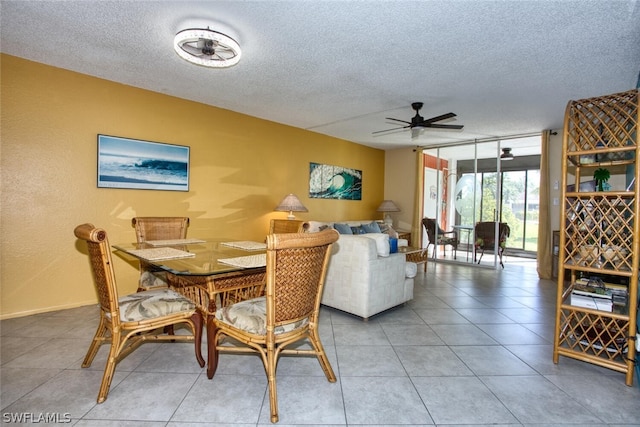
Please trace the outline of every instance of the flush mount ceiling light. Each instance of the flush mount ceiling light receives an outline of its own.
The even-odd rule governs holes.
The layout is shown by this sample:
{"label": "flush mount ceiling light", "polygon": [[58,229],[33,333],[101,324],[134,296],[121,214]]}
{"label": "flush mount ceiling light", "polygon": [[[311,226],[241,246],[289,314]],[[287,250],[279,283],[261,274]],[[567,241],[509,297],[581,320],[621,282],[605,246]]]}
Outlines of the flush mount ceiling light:
{"label": "flush mount ceiling light", "polygon": [[177,54],[182,58],[195,64],[208,67],[219,68],[231,67],[239,62],[241,55],[241,50],[239,44],[232,38],[224,34],[208,29],[186,29],[177,33],[174,39],[174,48]]}
{"label": "flush mount ceiling light", "polygon": [[501,154],[500,159],[503,161],[513,160],[514,158],[513,154],[511,152],[511,148],[502,148],[503,153]]}

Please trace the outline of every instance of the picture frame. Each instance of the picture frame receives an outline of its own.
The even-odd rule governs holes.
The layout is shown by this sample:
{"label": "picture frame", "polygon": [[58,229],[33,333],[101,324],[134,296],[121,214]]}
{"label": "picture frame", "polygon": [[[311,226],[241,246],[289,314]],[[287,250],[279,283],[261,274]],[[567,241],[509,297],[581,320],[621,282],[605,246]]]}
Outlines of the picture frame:
{"label": "picture frame", "polygon": [[329,199],[358,200],[362,200],[362,171],[354,169],[310,162],[309,185],[309,198]]}
{"label": "picture frame", "polygon": [[189,191],[190,159],[190,147],[107,135],[98,134],[97,184],[98,188],[136,189],[178,191]]}

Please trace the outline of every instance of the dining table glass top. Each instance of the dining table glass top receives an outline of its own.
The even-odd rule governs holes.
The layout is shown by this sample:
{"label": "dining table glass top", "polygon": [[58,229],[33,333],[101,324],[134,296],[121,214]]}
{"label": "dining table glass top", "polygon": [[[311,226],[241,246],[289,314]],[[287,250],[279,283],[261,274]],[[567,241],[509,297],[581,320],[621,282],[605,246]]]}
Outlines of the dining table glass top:
{"label": "dining table glass top", "polygon": [[157,241],[153,242],[116,244],[112,247],[120,252],[154,265],[168,272],[179,275],[208,276],[255,268],[264,268],[266,264],[266,245],[261,242],[202,239],[182,239],[171,241]]}

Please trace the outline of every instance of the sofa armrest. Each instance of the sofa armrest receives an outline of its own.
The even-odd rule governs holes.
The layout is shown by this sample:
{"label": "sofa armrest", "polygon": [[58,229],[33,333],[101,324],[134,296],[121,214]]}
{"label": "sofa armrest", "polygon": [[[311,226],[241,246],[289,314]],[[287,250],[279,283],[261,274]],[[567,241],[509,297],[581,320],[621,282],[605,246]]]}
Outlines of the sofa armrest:
{"label": "sofa armrest", "polygon": [[341,253],[340,257],[348,253],[351,258],[357,259],[359,263],[377,259],[378,257],[378,252],[375,240],[374,240],[363,235],[340,235],[340,237],[336,243],[332,247],[332,256]]}

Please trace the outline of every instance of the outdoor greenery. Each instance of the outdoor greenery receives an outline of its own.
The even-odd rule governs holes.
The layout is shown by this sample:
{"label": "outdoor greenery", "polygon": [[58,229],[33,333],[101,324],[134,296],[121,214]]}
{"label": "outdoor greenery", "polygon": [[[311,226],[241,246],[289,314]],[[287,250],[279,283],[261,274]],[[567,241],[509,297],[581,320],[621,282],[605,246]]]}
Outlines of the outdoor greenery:
{"label": "outdoor greenery", "polygon": [[[539,197],[539,171],[502,172],[502,208],[500,221],[508,224],[512,233],[507,241],[507,247],[533,251],[537,251],[537,238],[539,213],[538,209]],[[473,187],[467,189],[466,194],[455,195],[465,200],[456,200],[456,207],[461,215],[460,224],[474,224],[480,221],[495,221],[498,212],[497,203],[499,199],[497,192],[499,175],[495,173],[483,173],[477,175],[475,184],[477,195],[481,190],[482,196],[476,199],[475,218],[473,218]],[[525,191],[527,196],[527,206],[525,206]]]}

